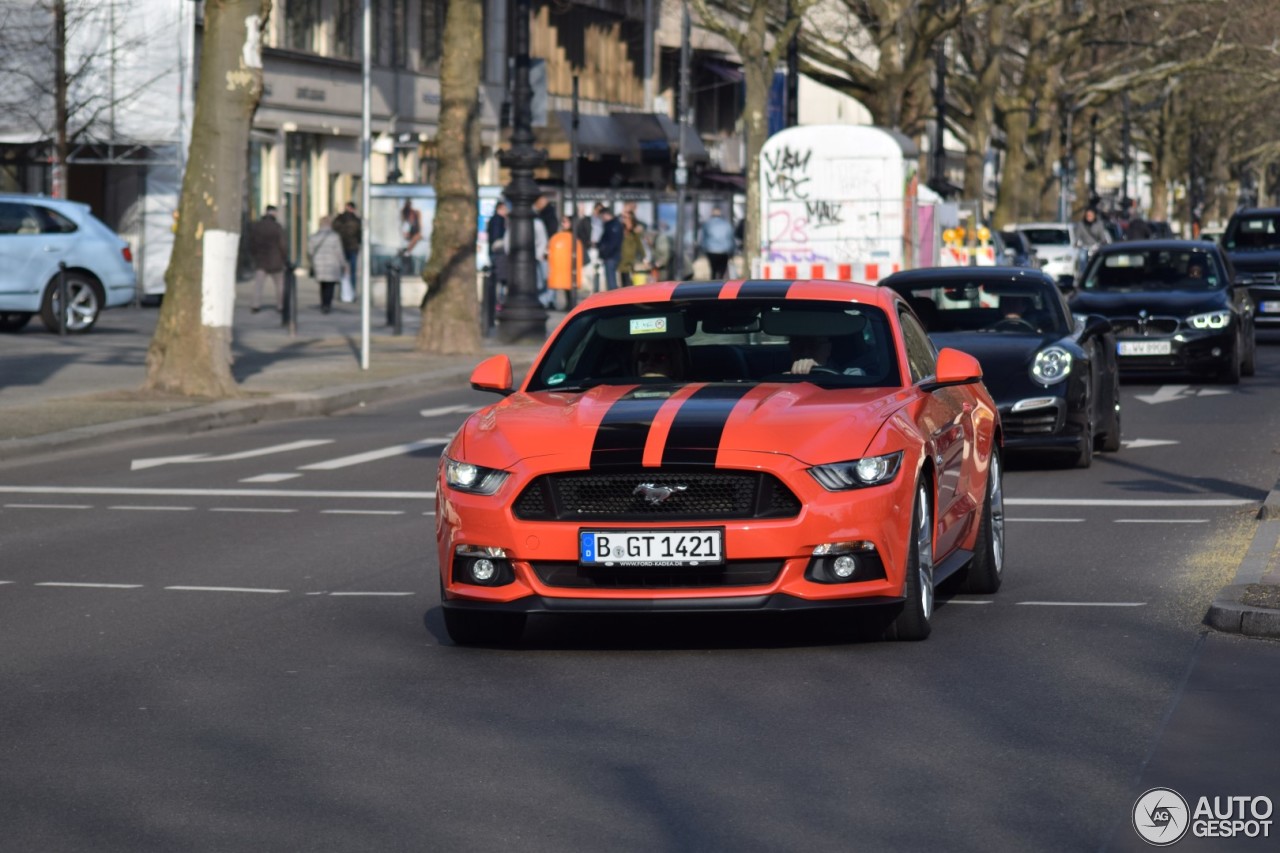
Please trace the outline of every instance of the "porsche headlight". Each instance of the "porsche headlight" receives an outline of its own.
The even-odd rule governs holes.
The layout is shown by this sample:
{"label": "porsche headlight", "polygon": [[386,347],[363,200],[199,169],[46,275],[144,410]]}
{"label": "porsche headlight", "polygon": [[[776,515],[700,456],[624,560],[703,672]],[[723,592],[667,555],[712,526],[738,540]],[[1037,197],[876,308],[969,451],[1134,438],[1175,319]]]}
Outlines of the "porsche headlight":
{"label": "porsche headlight", "polygon": [[1230,324],[1231,312],[1226,310],[1220,310],[1191,316],[1185,321],[1192,327],[1199,330],[1216,330],[1225,328]]}
{"label": "porsche headlight", "polygon": [[1046,386],[1055,384],[1065,380],[1071,371],[1073,360],[1071,353],[1059,346],[1050,346],[1037,353],[1030,371],[1033,379]]}
{"label": "porsche headlight", "polygon": [[464,492],[483,495],[491,495],[495,493],[508,476],[507,472],[475,465],[446,457],[445,462],[445,479],[449,486]]}
{"label": "porsche headlight", "polygon": [[894,479],[899,469],[903,454],[902,450],[893,453],[843,462],[815,466],[809,469],[809,473],[828,491],[840,491],[878,485],[889,482]]}

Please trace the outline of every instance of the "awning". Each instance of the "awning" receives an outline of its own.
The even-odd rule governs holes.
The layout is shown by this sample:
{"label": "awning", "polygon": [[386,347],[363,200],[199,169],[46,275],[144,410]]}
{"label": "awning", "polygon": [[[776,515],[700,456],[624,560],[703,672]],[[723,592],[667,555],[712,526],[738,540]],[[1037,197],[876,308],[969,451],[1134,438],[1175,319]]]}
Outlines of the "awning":
{"label": "awning", "polygon": [[[606,116],[580,113],[577,140],[578,156],[588,157],[613,156],[630,163],[673,163],[679,148],[679,129],[669,116],[656,113],[616,112]],[[535,145],[547,149],[549,158],[555,160],[567,160],[570,156],[570,133],[572,113],[566,110],[552,111],[547,127],[534,128]],[[690,128],[685,131],[685,160],[690,163],[709,161],[708,154],[696,131]]]}

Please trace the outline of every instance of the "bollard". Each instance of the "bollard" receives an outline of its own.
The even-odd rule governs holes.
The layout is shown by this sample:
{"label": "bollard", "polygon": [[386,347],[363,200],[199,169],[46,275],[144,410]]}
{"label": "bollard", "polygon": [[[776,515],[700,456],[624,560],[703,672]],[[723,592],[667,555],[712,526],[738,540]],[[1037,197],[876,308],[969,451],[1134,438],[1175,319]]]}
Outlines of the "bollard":
{"label": "bollard", "polygon": [[281,319],[282,325],[288,327],[290,337],[296,337],[297,331],[297,279],[293,263],[287,263],[284,272],[284,277],[283,309]]}
{"label": "bollard", "polygon": [[399,336],[402,332],[402,311],[400,290],[401,286],[401,265],[405,257],[401,255],[393,262],[389,262],[386,269],[386,309],[387,325],[393,327],[393,334]]}
{"label": "bollard", "polygon": [[68,324],[70,315],[69,296],[66,277],[66,262],[59,261],[59,280],[58,284],[59,306],[59,336],[66,336],[68,332]]}

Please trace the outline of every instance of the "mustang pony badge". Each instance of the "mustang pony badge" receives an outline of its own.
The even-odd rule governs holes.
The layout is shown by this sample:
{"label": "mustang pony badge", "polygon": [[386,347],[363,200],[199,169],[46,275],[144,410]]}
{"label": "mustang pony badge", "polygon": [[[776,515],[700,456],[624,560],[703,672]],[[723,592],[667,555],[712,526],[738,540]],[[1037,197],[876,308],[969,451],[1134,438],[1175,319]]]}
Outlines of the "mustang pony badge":
{"label": "mustang pony badge", "polygon": [[640,483],[633,491],[633,495],[639,494],[643,496],[646,502],[652,505],[659,505],[676,493],[687,490],[687,485],[662,486],[652,483]]}

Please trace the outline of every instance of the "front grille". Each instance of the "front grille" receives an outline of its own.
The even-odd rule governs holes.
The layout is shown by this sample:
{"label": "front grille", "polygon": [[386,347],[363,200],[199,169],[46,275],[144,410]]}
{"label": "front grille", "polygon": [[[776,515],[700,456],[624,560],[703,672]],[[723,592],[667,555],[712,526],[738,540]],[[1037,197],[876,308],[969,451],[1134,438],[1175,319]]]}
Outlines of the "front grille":
{"label": "front grille", "polygon": [[542,583],[550,587],[588,589],[653,589],[676,588],[712,588],[769,585],[776,579],[783,566],[783,560],[769,561],[728,561],[723,566],[674,568],[580,566],[575,563],[547,562],[532,562],[532,567]]}
{"label": "front grille", "polygon": [[1147,317],[1144,322],[1137,317],[1118,317],[1108,318],[1117,337],[1161,337],[1175,334],[1180,324],[1179,318],[1169,316]]}
{"label": "front grille", "polygon": [[[660,470],[599,473],[590,471],[544,475],[531,482],[516,500],[513,509],[516,516],[524,520],[667,521],[787,518],[798,515],[801,503],[784,484],[769,473],[744,471],[687,471],[665,468]],[[636,491],[643,484],[672,488],[671,496],[658,503],[651,503]]]}

